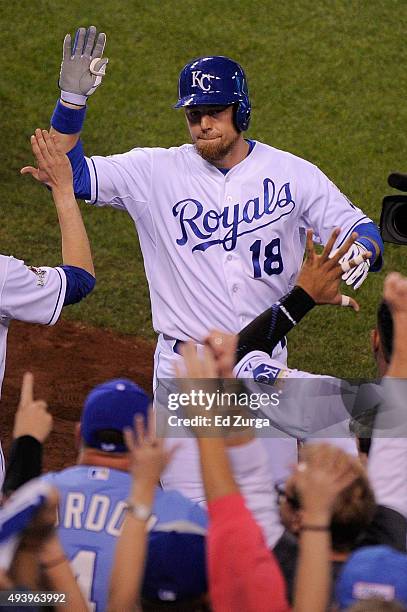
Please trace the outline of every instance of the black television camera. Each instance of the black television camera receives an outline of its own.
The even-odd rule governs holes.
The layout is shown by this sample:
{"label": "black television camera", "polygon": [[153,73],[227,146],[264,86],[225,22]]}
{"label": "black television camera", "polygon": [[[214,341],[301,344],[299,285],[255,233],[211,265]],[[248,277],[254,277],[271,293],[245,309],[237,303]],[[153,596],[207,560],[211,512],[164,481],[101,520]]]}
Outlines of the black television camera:
{"label": "black television camera", "polygon": [[[382,209],[380,221],[380,230],[383,241],[403,245],[407,245],[407,196],[403,195],[391,195],[383,198]],[[388,182],[389,186],[407,193],[407,174],[393,173],[388,176]]]}

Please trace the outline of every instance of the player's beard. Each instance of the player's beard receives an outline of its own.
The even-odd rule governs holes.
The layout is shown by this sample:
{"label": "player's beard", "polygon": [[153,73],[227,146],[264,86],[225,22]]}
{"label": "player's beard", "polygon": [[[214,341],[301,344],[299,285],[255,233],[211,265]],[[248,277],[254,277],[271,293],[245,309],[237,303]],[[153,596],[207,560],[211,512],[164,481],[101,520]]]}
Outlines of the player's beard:
{"label": "player's beard", "polygon": [[235,145],[240,135],[236,134],[233,138],[226,142],[224,142],[222,138],[218,138],[211,140],[197,139],[194,145],[197,152],[201,157],[210,163],[215,164],[225,158],[231,151]]}

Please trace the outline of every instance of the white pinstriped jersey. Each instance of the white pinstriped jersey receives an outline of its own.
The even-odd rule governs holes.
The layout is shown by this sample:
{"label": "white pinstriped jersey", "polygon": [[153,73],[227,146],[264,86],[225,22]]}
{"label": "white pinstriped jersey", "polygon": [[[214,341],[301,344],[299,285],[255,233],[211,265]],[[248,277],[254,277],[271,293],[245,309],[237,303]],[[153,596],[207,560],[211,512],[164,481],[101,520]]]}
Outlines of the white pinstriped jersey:
{"label": "white pinstriped jersey", "polygon": [[313,228],[316,239],[324,243],[336,227],[342,228],[336,247],[346,238],[357,224],[371,221],[359,208],[355,207],[316,166],[287,152],[256,142],[251,153],[225,175],[219,169],[202,159],[190,144],[169,148],[137,148],[120,155],[86,158],[91,177],[91,202],[99,206],[109,205],[127,211],[132,218],[138,231],[151,298],[153,324],[156,331],[181,340],[192,339],[200,342],[210,329],[218,328],[234,334],[292,288],[302,263],[306,229]]}

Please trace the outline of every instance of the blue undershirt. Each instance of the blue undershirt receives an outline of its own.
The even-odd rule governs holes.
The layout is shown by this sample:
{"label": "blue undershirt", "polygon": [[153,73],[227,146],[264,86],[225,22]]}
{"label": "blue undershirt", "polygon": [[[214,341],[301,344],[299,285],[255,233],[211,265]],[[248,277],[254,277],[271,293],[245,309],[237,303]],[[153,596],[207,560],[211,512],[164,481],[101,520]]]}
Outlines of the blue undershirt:
{"label": "blue undershirt", "polygon": [[66,278],[66,292],[63,306],[70,305],[79,302],[89,294],[94,288],[96,281],[95,277],[84,269],[75,266],[67,265],[60,266],[64,270]]}
{"label": "blue undershirt", "polygon": [[[245,142],[247,142],[249,146],[249,148],[246,158],[251,153],[255,145],[255,141],[247,139],[245,139]],[[225,175],[229,172],[230,168],[218,168],[218,169],[221,173]]]}

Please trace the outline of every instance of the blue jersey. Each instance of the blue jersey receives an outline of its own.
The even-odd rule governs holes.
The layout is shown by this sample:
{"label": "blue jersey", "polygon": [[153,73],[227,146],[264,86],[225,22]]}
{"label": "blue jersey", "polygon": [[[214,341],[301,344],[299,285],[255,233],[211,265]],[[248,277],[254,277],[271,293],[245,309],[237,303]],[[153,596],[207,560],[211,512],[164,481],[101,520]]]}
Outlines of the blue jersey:
{"label": "blue jersey", "polygon": [[[90,610],[100,612],[106,609],[109,584],[116,543],[124,518],[126,503],[131,484],[131,476],[126,472],[105,467],[77,465],[58,472],[46,474],[43,478],[57,488],[60,496],[58,524],[59,536],[76,578],[87,600]],[[175,491],[163,491],[157,487],[152,514],[148,526],[152,535],[155,531],[177,530],[177,525],[183,526],[187,523],[195,526],[195,531],[204,534],[207,523],[206,511]]]}

